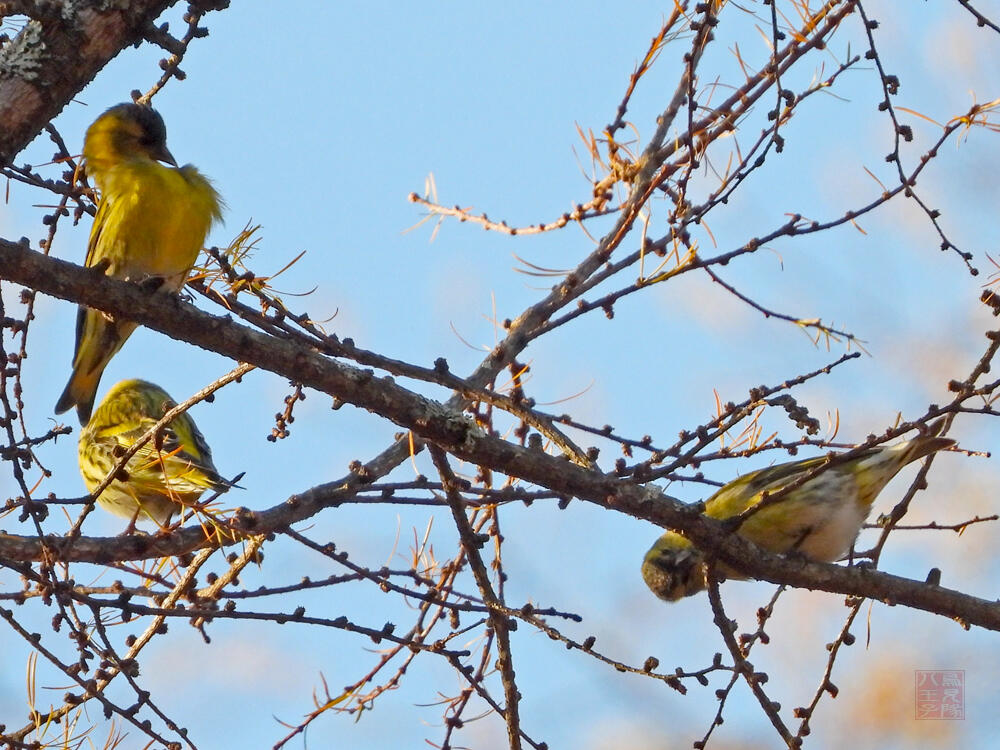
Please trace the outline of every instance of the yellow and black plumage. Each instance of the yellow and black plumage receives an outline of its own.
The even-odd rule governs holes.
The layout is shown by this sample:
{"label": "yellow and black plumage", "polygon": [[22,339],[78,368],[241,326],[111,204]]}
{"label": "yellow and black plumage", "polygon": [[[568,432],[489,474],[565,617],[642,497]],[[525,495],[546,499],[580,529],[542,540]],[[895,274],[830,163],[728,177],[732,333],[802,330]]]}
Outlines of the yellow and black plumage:
{"label": "yellow and black plumage", "polygon": [[[106,266],[106,275],[139,283],[155,280],[160,291],[175,292],[183,286],[213,222],[221,218],[222,202],[209,181],[193,165],[178,166],[167,148],[165,124],[159,114],[149,107],[127,102],[108,109],[87,129],[83,152],[86,170],[100,192],[97,214],[91,231],[85,263],[86,267]],[[60,414],[75,405],[82,425],[89,419],[99,382],[106,365],[138,325],[131,321],[113,318],[103,312],[81,306],[78,313],[72,375],[54,410]]]}
{"label": "yellow and black plumage", "polygon": [[[794,552],[814,561],[831,562],[839,559],[849,551],[868,515],[875,498],[896,474],[907,464],[953,445],[955,441],[937,434],[943,425],[939,420],[927,433],[895,445],[870,448],[819,473],[752,515],[740,526],[738,533],[763,549],[775,553]],[[672,602],[706,589],[706,556],[680,533],[667,530],[645,554],[641,570],[645,583],[661,599]],[[825,462],[825,456],[776,465],[749,473],[723,486],[705,502],[704,515],[719,520],[735,517],[761,502],[764,493],[774,494]],[[720,563],[719,570],[731,579],[745,577],[728,566]]]}
{"label": "yellow and black plumage", "polygon": [[[151,520],[165,528],[173,514],[193,505],[206,490],[225,490],[233,486],[220,476],[215,468],[209,446],[189,415],[183,412],[162,428],[155,439],[149,441],[126,463],[123,473],[115,478],[97,499],[100,506],[119,516]],[[89,491],[93,491],[119,462],[122,455],[176,404],[158,385],[142,380],[134,379],[119,382],[110,390],[80,434],[78,449],[80,470]]]}

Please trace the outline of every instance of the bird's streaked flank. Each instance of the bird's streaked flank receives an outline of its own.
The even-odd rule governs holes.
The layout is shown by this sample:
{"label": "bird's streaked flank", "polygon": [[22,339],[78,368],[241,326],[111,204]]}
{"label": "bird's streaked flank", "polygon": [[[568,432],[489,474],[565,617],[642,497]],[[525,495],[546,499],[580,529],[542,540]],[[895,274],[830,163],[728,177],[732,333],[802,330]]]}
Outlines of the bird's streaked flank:
{"label": "bird's streaked flank", "polygon": [[[814,561],[831,562],[842,558],[853,545],[877,495],[900,470],[909,463],[954,445],[955,441],[938,435],[940,422],[931,427],[929,433],[892,446],[871,448],[848,460],[833,465],[747,518],[737,532],[763,549],[775,553],[794,552]],[[672,602],[706,589],[705,555],[678,532],[667,531],[656,542],[643,559],[642,574],[648,587],[661,599]],[[736,516],[760,502],[764,491],[772,495],[826,461],[826,456],[781,464],[747,474],[720,488],[705,504],[705,515],[720,520]],[[717,569],[727,577],[739,579],[746,577],[720,562]]]}
{"label": "bird's streaked flank", "polygon": [[[175,418],[137,452],[97,499],[99,505],[114,514],[131,519],[149,519],[162,528],[168,525],[173,514],[193,505],[206,490],[226,490],[232,485],[219,475],[213,463],[210,448],[190,416],[185,412]],[[89,491],[93,492],[131,447],[176,404],[162,388],[143,380],[126,380],[118,383],[110,390],[80,434],[78,453],[80,469]]]}
{"label": "bird's streaked flank", "polygon": [[[221,218],[221,201],[208,180],[191,164],[179,168],[166,146],[166,130],[161,116],[149,107],[128,103],[107,109],[86,131],[83,153],[86,170],[100,192],[98,211],[91,231],[85,262],[86,267],[100,266],[108,276],[140,283],[151,283],[160,291],[175,292],[183,286],[213,222]],[[89,419],[102,373],[110,360],[138,325],[83,306],[78,311],[72,374],[54,410],[60,414],[75,405],[81,425]]]}

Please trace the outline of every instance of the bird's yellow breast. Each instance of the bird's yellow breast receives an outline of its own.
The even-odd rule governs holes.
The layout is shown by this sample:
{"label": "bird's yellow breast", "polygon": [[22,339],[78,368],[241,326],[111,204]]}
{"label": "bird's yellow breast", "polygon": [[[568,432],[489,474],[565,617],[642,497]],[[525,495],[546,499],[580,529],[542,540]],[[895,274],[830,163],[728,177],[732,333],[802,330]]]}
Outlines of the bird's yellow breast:
{"label": "bird's yellow breast", "polygon": [[[194,167],[172,168],[147,159],[137,159],[120,163],[103,173],[101,182],[105,190],[92,232],[88,261],[104,258],[112,260],[111,275],[122,275],[134,281],[142,281],[143,276],[164,276],[168,288],[177,289],[182,285],[187,272],[196,260],[212,222],[221,215],[219,200],[211,184]],[[115,259],[127,259],[128,274],[116,274]]]}

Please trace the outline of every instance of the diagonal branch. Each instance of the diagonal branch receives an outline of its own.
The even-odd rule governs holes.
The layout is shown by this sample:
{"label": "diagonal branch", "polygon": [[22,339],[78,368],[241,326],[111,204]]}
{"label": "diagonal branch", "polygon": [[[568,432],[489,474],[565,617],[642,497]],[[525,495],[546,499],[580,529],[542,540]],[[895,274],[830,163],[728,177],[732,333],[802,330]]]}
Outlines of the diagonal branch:
{"label": "diagonal branch", "polygon": [[[859,568],[807,562],[768,555],[743,538],[729,533],[724,525],[702,515],[652,486],[644,487],[490,435],[459,412],[366,371],[345,366],[314,351],[257,332],[226,319],[204,313],[174,297],[146,293],[136,285],[108,278],[0,239],[0,277],[64,299],[70,299],[139,322],[175,338],[266,369],[382,416],[462,459],[684,533],[697,547],[714,552],[721,561],[757,579],[902,604],[993,630],[1000,630],[1000,604],[923,582]],[[203,530],[199,526],[154,539],[46,539],[44,547],[64,561],[138,559],[178,554],[207,545]],[[371,478],[362,472],[300,494],[266,511],[237,513],[232,530],[253,535],[267,533],[312,516],[328,503],[330,488],[345,488],[366,484]],[[35,538],[0,535],[0,556],[18,560],[39,559],[43,544]]]}

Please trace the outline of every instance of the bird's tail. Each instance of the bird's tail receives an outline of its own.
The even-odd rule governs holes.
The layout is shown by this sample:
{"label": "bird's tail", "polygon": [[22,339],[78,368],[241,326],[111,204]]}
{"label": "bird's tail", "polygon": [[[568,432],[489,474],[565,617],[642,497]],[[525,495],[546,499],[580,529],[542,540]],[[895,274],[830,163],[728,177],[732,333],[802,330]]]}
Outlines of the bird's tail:
{"label": "bird's tail", "polygon": [[55,413],[59,414],[66,411],[75,405],[81,425],[86,425],[91,415],[99,382],[104,368],[103,366],[95,370],[86,370],[82,368],[75,368],[66,386],[55,407]]}
{"label": "bird's tail", "polygon": [[81,306],[78,313],[76,347],[74,355],[72,375],[55,407],[56,414],[63,413],[76,404],[80,425],[86,425],[90,419],[98,386],[105,367],[138,325],[133,322],[122,320],[110,320],[98,311]]}
{"label": "bird's tail", "polygon": [[955,445],[955,441],[939,435],[944,428],[944,419],[930,425],[928,431],[906,441],[883,448],[873,448],[857,465],[854,474],[859,493],[859,502],[869,506],[894,476],[910,463]]}
{"label": "bird's tail", "polygon": [[904,465],[920,459],[939,451],[954,446],[957,441],[940,435],[946,425],[946,418],[942,418],[929,426],[927,433],[918,436],[905,443],[906,449],[904,460]]}

